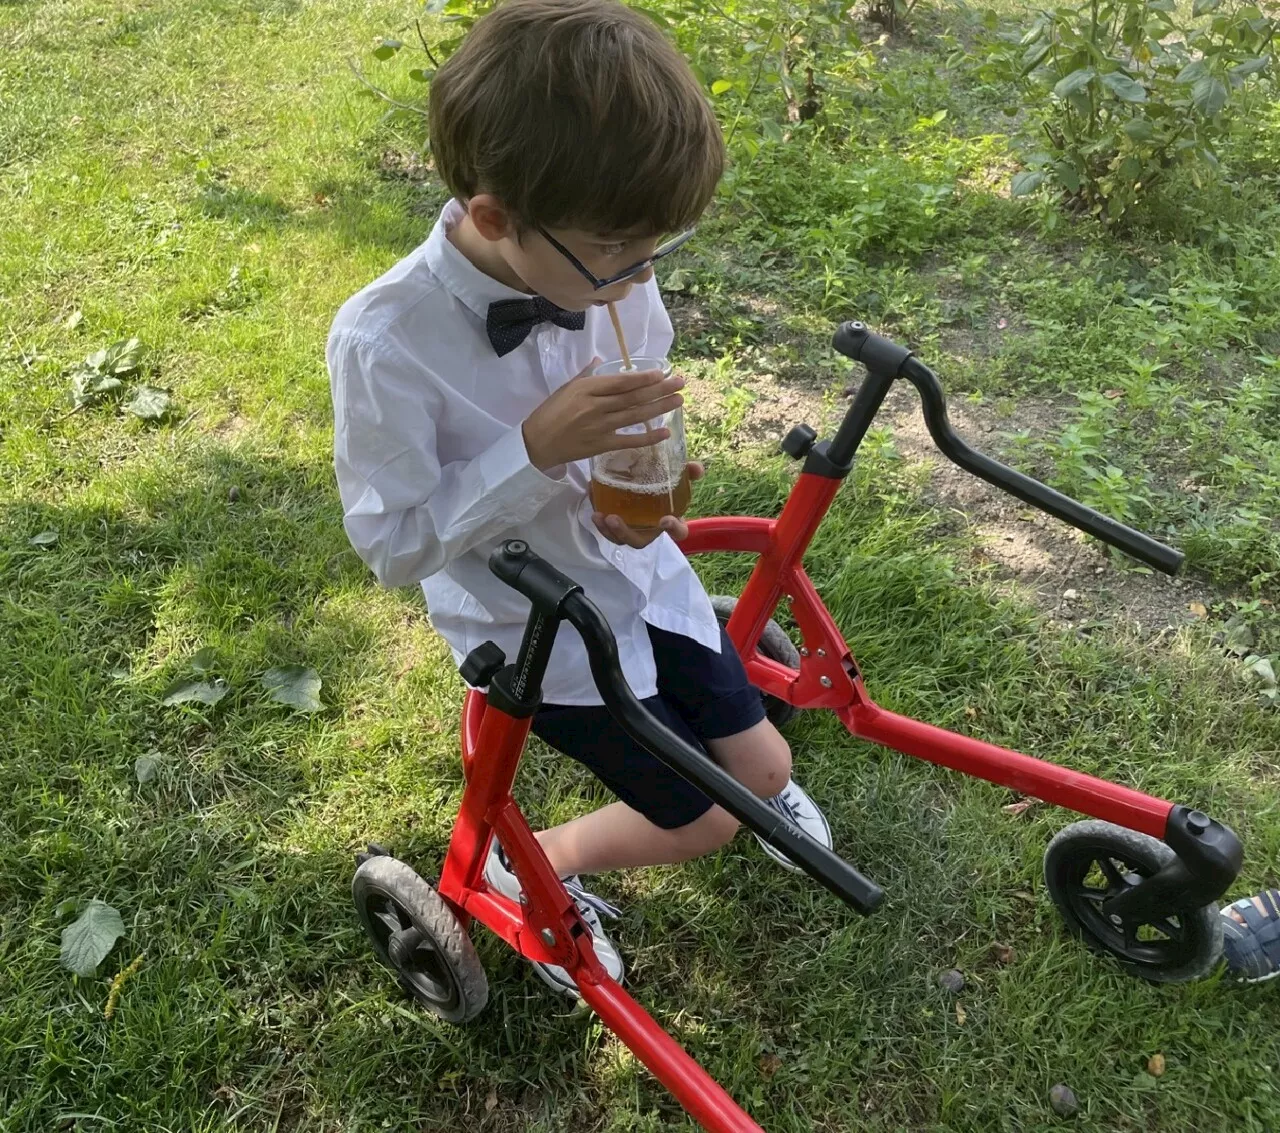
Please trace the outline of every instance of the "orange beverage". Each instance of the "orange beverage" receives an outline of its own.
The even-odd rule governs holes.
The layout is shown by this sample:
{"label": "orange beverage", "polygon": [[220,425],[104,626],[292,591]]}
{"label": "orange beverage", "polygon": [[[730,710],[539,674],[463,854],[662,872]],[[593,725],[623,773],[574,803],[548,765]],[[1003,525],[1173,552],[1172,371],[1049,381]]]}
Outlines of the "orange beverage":
{"label": "orange beverage", "polygon": [[665,516],[682,517],[690,505],[692,490],[687,470],[683,470],[674,481],[645,478],[639,479],[615,472],[593,469],[590,493],[594,509],[605,515],[617,515],[634,530],[641,531],[656,528]]}
{"label": "orange beverage", "polygon": [[[598,455],[591,462],[591,498],[594,509],[605,515],[617,515],[632,528],[641,531],[656,528],[665,516],[681,517],[689,507],[692,491],[687,469],[687,458],[682,409],[677,409],[653,420],[619,430],[619,434],[634,435],[665,428],[671,433],[668,437],[651,445],[613,451]],[[624,362],[609,362],[597,367],[595,374],[622,373],[632,371],[658,371],[665,375],[670,373],[670,364],[664,359],[634,358],[629,366]]]}

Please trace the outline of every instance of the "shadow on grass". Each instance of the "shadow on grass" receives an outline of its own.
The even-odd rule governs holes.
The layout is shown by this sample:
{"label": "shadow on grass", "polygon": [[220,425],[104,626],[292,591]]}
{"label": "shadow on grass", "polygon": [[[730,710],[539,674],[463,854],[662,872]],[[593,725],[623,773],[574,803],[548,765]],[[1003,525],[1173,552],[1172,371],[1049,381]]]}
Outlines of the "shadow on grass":
{"label": "shadow on grass", "polygon": [[[17,987],[1,1025],[0,1088],[13,1129],[51,1128],[67,1110],[194,1129],[275,1122],[284,1129],[357,1113],[412,1129],[598,1129],[623,1114],[662,1128],[679,1110],[592,1022],[574,1017],[486,932],[477,941],[492,984],[491,1006],[470,1030],[445,1027],[404,1002],[388,974],[377,969],[348,902],[352,850],[374,837],[429,876],[442,858],[460,790],[455,734],[461,687],[413,592],[382,592],[346,545],[328,463],[243,450],[190,453],[183,464],[107,475],[78,503],[10,506],[0,514],[0,554],[9,586],[0,621],[12,657],[0,702],[7,742],[0,887],[13,896],[4,921],[21,929],[5,959]],[[1140,1017],[1173,1027],[1184,1003],[1194,1001],[1211,1034],[1262,1018],[1194,991],[1160,1000],[1064,943],[1038,890],[1037,860],[1056,818],[1001,818],[1002,792],[851,741],[828,716],[802,718],[791,732],[799,777],[829,812],[839,848],[889,889],[888,911],[861,921],[809,883],[771,867],[747,838],[703,862],[604,879],[599,888],[627,910],[617,930],[636,994],[770,1129],[925,1128],[974,1074],[994,1084],[1017,1062],[1011,1083],[1041,1074],[1033,1038],[1020,1021],[1056,1003],[1071,1051],[1097,1030],[1112,1060]],[[1145,679],[1112,652],[1058,656],[1038,645],[1029,621],[960,582],[945,546],[931,545],[932,520],[899,496],[890,471],[866,465],[839,500],[810,555],[810,569],[887,705],[1124,778],[1114,753],[1159,752],[1169,729],[1189,736],[1185,764],[1159,769],[1160,786],[1210,784],[1218,753],[1242,748],[1251,719],[1205,721],[1207,692],[1173,670]],[[144,951],[147,963],[109,1028],[99,1016],[105,982],[72,983],[54,957],[61,900],[99,896],[124,912],[128,937],[102,969],[107,977]],[[525,762],[517,796],[536,825],[562,820],[604,798],[571,763],[537,752]],[[701,498],[722,513],[775,514],[788,485],[784,470],[717,464]],[[265,703],[256,683],[263,669],[282,663],[312,664],[323,676],[326,711],[306,719]],[[159,697],[206,645],[233,691],[215,707],[160,707]],[[970,1030],[957,1029],[933,975],[956,964],[974,974]],[[717,556],[704,565],[709,589],[733,593],[747,565]],[[1012,940],[1028,960],[1006,974],[987,955],[990,939]],[[1009,1085],[973,1101],[993,1121],[1012,1102]],[[132,761],[152,751],[160,763],[156,782],[137,784]],[[50,548],[28,544],[41,531],[58,533]]]}

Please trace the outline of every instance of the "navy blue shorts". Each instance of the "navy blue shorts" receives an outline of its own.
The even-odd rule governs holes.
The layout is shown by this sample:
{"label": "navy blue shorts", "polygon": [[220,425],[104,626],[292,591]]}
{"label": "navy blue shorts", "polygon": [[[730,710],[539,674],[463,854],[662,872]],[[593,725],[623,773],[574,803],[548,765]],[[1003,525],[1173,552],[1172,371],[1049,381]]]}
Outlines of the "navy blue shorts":
{"label": "navy blue shorts", "polygon": [[[551,747],[583,764],[616,796],[662,829],[676,829],[701,817],[713,804],[704,794],[627,736],[604,706],[544,705],[535,717],[532,731]],[[648,630],[657,670],[658,695],[641,701],[644,706],[677,734],[705,752],[705,741],[739,734],[766,718],[761,695],[749,682],[743,665],[728,635],[722,631],[719,655],[692,639],[650,626]]]}

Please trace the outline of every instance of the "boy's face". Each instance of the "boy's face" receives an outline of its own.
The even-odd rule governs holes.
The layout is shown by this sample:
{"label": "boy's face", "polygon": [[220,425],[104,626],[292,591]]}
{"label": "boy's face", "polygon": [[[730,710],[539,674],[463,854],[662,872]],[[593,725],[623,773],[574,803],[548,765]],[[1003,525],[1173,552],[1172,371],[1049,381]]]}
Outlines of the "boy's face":
{"label": "boy's face", "polygon": [[651,266],[615,284],[597,290],[565,252],[566,251],[597,279],[608,279],[651,257],[659,241],[658,236],[636,232],[598,233],[570,227],[517,230],[511,216],[496,198],[483,194],[472,198],[467,205],[471,223],[510,273],[529,290],[568,310],[583,310],[592,305],[601,305],[623,299],[635,285],[647,282],[654,274]]}
{"label": "boy's face", "polygon": [[515,272],[533,292],[568,310],[583,310],[593,304],[601,305],[623,299],[635,285],[647,282],[654,274],[651,266],[605,288],[597,289],[568,257],[546,237],[552,237],[598,280],[608,279],[650,257],[658,243],[657,236],[630,233],[595,233],[573,228],[548,228],[545,234],[535,229],[525,230],[518,240],[513,235],[504,240],[504,257]]}

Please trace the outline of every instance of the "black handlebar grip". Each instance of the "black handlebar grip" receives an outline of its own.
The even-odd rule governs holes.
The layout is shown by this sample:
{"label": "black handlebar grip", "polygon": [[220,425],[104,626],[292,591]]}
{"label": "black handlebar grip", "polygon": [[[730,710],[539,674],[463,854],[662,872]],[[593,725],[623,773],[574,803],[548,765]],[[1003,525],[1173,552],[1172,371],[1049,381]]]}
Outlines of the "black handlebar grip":
{"label": "black handlebar grip", "polygon": [[1170,575],[1177,574],[1184,560],[1182,553],[1091,508],[975,450],[955,433],[948,419],[944,395],[938,377],[914,356],[904,364],[902,374],[915,386],[920,394],[926,426],[939,450],[960,467],[1008,493],[1113,546],[1134,558]]}

